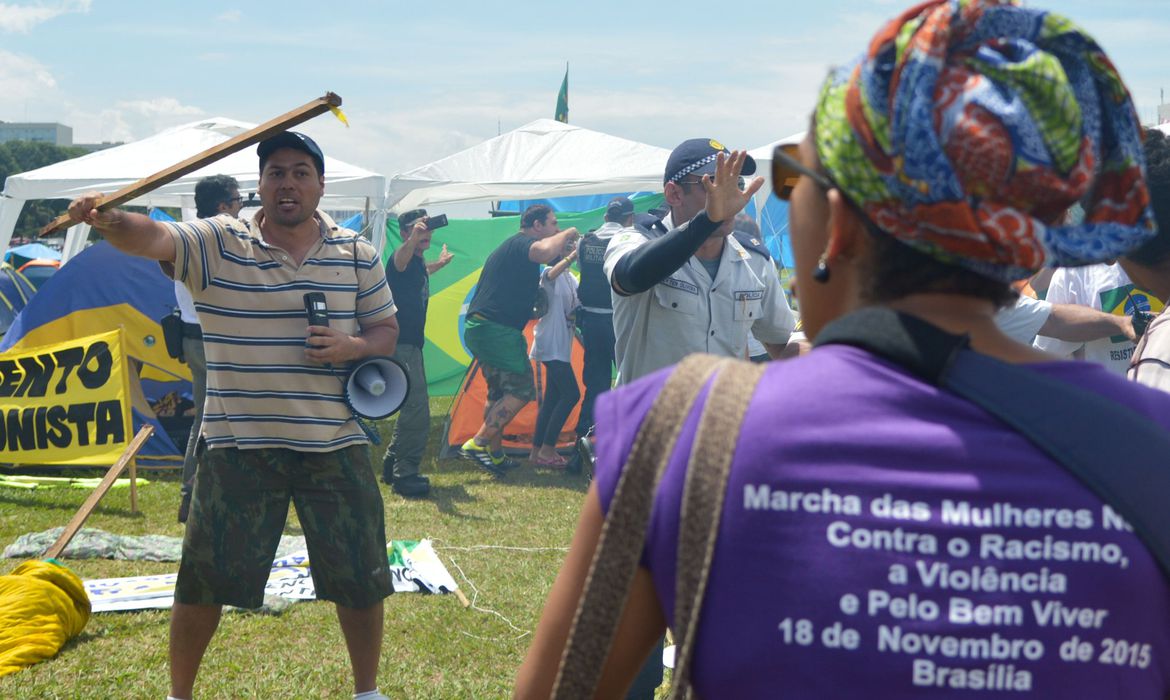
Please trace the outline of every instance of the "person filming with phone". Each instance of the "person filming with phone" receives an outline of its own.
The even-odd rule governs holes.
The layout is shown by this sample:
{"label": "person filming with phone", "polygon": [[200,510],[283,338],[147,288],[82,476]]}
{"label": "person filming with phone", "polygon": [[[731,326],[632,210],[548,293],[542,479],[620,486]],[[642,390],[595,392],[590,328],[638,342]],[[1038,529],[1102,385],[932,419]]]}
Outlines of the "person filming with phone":
{"label": "person filming with phone", "polygon": [[424,498],[430,493],[430,481],[420,473],[420,465],[426,448],[430,424],[429,398],[425,373],[423,353],[425,323],[429,299],[429,276],[449,264],[454,257],[444,244],[436,261],[425,261],[424,254],[430,247],[434,231],[447,225],[447,215],[428,216],[425,209],[415,209],[398,215],[399,231],[403,241],[394,252],[386,267],[386,277],[397,305],[400,333],[395,358],[406,368],[410,389],[396,421],[392,442],[385,454],[382,467],[382,481],[391,486],[395,493],[408,498]]}
{"label": "person filming with phone", "polygon": [[[370,462],[366,435],[352,417],[334,370],[357,359],[394,354],[398,333],[395,305],[375,248],[316,209],[324,193],[324,156],[314,140],[290,130],[269,138],[258,145],[260,212],[249,222],[226,215],[191,222],[165,223],[119,209],[97,210],[101,195],[89,194],[73,201],[68,210],[71,221],[89,223],[117,248],[130,254],[175,264],[175,277],[191,291],[203,330],[208,384],[202,435],[204,456],[196,475],[172,611],[170,634],[170,698],[191,699],[198,667],[218,625],[223,604],[258,609],[291,501],[304,531],[317,598],[334,602],[352,665],[355,698],[380,699],[376,681],[383,631],[383,599],[393,592],[387,559],[383,501]],[[314,324],[306,320],[306,295],[322,294],[310,310],[321,313]]]}

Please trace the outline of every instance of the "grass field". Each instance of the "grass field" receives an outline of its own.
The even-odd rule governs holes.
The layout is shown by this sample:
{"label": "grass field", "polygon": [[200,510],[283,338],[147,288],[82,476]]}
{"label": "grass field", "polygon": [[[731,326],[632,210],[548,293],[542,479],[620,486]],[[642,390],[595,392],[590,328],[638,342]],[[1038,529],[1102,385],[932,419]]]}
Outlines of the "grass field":
{"label": "grass field", "polygon": [[[587,484],[583,477],[538,471],[526,465],[499,482],[467,462],[434,458],[447,399],[432,400],[432,439],[423,472],[431,477],[434,490],[430,499],[406,501],[382,484],[389,538],[400,539],[433,538],[439,556],[474,606],[464,610],[454,596],[396,595],[386,600],[386,631],[379,678],[382,691],[395,698],[505,698],[572,533]],[[206,656],[196,688],[197,698],[348,698],[352,689],[348,661],[331,603],[300,602],[279,616],[244,613],[226,614]],[[168,688],[167,648],[169,611],[95,614],[82,634],[66,646],[56,658],[0,680],[0,698],[165,698]],[[110,491],[85,525],[124,535],[155,534],[181,536],[183,527],[175,521],[180,489],[177,473],[145,473],[153,482],[139,491],[139,514],[131,514],[127,489]],[[86,491],[67,489],[26,491],[0,488],[0,545],[8,545],[20,534],[63,526],[87,497]],[[99,560],[65,561],[82,579],[129,576],[177,571],[177,564]],[[0,559],[0,575],[10,572],[20,561]],[[295,516],[291,515],[285,534],[301,534]],[[380,469],[381,447],[373,447],[376,469]],[[390,424],[380,426],[387,436]]]}

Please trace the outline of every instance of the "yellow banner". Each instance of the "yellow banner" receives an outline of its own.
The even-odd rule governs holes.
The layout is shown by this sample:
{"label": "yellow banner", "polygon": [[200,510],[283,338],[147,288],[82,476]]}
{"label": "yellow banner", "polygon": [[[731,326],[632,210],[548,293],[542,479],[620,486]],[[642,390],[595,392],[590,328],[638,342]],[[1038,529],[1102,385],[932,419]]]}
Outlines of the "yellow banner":
{"label": "yellow banner", "polygon": [[116,461],[131,438],[131,405],[128,370],[122,331],[118,330],[59,343],[0,354],[0,462],[23,464],[44,464],[109,465]]}

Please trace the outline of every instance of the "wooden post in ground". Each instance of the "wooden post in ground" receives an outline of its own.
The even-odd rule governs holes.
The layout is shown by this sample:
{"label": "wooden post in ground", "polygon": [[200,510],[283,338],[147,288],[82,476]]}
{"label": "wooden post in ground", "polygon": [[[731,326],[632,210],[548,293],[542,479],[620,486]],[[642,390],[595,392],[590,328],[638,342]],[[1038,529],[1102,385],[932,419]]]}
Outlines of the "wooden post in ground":
{"label": "wooden post in ground", "polygon": [[138,515],[137,498],[137,488],[136,479],[137,475],[136,464],[136,454],[130,458],[129,464],[130,492],[130,502],[131,514]]}
{"label": "wooden post in ground", "polygon": [[[149,424],[145,424],[134,437],[117,461],[108,471],[100,483],[92,492],[68,524],[59,538],[44,554],[44,558],[58,558],[71,540],[76,534],[99,502],[109,490],[128,464],[132,465],[138,452],[153,432],[153,427]],[[132,489],[134,488],[135,468],[131,466]],[[136,500],[132,495],[132,507],[136,507]]]}

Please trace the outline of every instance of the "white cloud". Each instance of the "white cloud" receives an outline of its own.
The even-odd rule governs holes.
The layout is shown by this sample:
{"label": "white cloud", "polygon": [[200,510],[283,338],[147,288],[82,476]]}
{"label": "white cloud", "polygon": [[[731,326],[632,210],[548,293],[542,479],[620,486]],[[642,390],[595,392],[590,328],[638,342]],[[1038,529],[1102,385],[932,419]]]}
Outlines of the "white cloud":
{"label": "white cloud", "polygon": [[200,108],[183,104],[173,97],[157,97],[155,98],[117,102],[110,106],[93,111],[70,103],[62,120],[74,127],[74,142],[127,142],[141,139],[173,126],[193,121],[207,114]]}
{"label": "white cloud", "polygon": [[[0,50],[0,94],[5,95],[4,102],[14,108],[18,108],[31,99],[39,99],[47,92],[55,91],[57,86],[55,79],[45,66],[30,57]],[[0,119],[12,120],[16,115],[0,113]]]}
{"label": "white cloud", "polygon": [[218,21],[225,22],[238,22],[242,17],[242,11],[238,9],[232,9],[222,13],[214,18]]}
{"label": "white cloud", "polygon": [[37,25],[66,13],[85,13],[89,11],[91,4],[91,0],[66,0],[62,2],[39,2],[32,4],[18,4],[0,3],[0,31],[19,33],[27,33]]}

